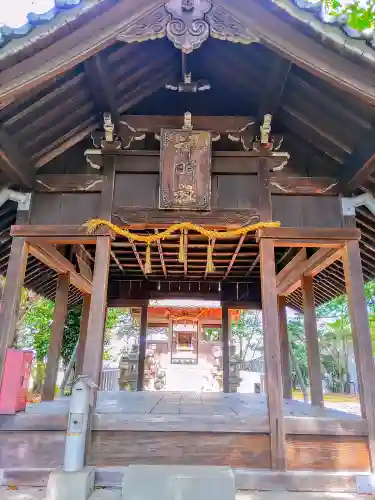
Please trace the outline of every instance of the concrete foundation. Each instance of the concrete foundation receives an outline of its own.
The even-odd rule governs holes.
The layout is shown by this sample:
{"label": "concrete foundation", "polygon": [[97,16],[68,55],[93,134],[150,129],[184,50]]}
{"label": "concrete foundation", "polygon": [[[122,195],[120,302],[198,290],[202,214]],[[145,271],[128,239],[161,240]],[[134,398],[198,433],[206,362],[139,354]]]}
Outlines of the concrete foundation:
{"label": "concrete foundation", "polygon": [[217,500],[235,500],[235,480],[233,472],[229,467],[162,466],[135,465],[127,468],[124,474],[122,488],[122,500],[172,500],[206,500],[210,498]]}
{"label": "concrete foundation", "polygon": [[46,493],[46,500],[87,500],[93,491],[95,479],[95,467],[85,467],[84,469],[78,472],[66,472],[61,469],[57,469],[50,474],[48,481]]}

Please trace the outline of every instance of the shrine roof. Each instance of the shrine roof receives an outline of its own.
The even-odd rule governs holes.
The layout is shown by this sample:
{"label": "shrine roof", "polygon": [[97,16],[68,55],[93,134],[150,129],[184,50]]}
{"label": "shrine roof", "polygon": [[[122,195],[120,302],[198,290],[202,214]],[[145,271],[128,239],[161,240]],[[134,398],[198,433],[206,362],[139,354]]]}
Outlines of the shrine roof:
{"label": "shrine roof", "polygon": [[[188,55],[192,78],[208,80],[211,86],[210,92],[184,93],[168,91],[165,85],[173,86],[181,80],[181,55],[167,38],[139,43],[123,43],[116,38],[116,30],[107,32],[100,45],[95,45],[95,36],[105,17],[106,28],[116,26],[122,8],[133,18],[135,10],[155,8],[163,3],[155,0],[122,1],[108,0],[71,0],[59,5],[42,24],[34,23],[25,34],[16,39],[11,32],[0,53],[0,148],[4,155],[0,157],[0,185],[29,190],[35,185],[36,174],[96,174],[85,160],[84,151],[92,146],[91,133],[103,128],[102,115],[112,107],[124,121],[143,116],[181,116],[188,109],[195,116],[241,117],[247,120],[259,121],[268,111],[273,114],[272,129],[285,138],[282,146],[291,156],[284,172],[291,177],[332,179],[328,189],[345,189],[349,196],[368,191],[375,194],[374,156],[375,152],[375,90],[372,61],[374,54],[368,39],[350,39],[343,25],[322,23],[306,3],[289,0],[217,0],[218,4],[234,8],[233,12],[242,12],[248,26],[259,31],[259,42],[247,45],[233,44],[209,37],[200,48]],[[375,217],[366,209],[359,208],[355,215],[362,232],[361,250],[366,281],[375,277]],[[26,284],[53,299],[57,276],[30,258],[27,271]],[[0,210],[0,274],[6,270],[10,247],[9,227],[16,221],[16,203],[8,201]],[[320,303],[343,290],[343,272],[339,269],[339,286],[317,296]],[[240,258],[247,259],[250,253],[257,251],[256,242],[249,237],[244,243],[248,249]],[[145,139],[146,147],[157,151],[161,147],[152,132]],[[231,252],[220,251],[226,269],[232,256]],[[132,255],[131,270],[143,276],[137,262]],[[72,291],[70,304],[76,304],[81,297]],[[258,266],[251,274],[258,281]],[[274,187],[284,193],[290,187]],[[228,140],[226,146],[241,148]],[[301,297],[296,295],[295,306],[301,303]],[[234,250],[239,241],[230,243]],[[328,277],[324,287],[331,283]]]}

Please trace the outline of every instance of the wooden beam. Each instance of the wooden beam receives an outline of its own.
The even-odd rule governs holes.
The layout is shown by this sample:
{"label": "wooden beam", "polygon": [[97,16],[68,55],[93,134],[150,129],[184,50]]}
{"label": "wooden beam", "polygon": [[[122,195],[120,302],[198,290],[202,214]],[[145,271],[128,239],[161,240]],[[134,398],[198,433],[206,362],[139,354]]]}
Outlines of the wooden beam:
{"label": "wooden beam", "polygon": [[67,259],[53,246],[42,242],[38,239],[29,238],[29,250],[30,254],[57,272],[62,274],[69,273],[71,284],[84,293],[91,294],[92,286],[91,282],[86,278],[77,272],[72,263]]}
{"label": "wooden beam", "polygon": [[[277,228],[268,228],[262,229],[257,232],[257,238],[266,238],[288,240],[300,240],[300,246],[303,247],[310,240],[337,240],[341,241],[346,240],[360,240],[361,236],[361,233],[359,229],[323,228],[284,228],[281,227]],[[276,240],[274,244],[277,244]]]}
{"label": "wooden beam", "polygon": [[317,323],[314,298],[313,278],[310,274],[309,276],[302,276],[302,285],[304,312],[304,322],[307,350],[309,378],[311,395],[311,404],[315,406],[322,407],[324,406],[322,379],[322,374],[319,349]]}
{"label": "wooden beam", "polygon": [[3,125],[0,129],[0,159],[1,169],[10,181],[21,187],[32,188],[35,182],[35,170],[27,158],[25,157],[13,138],[8,133]]}
{"label": "wooden beam", "polygon": [[110,71],[108,65],[108,58],[104,53],[100,53],[93,56],[84,62],[84,70],[94,99],[96,111],[100,122],[103,120],[103,114],[107,112],[111,114],[112,119],[118,133],[119,130],[120,115],[118,110],[118,106],[116,102],[116,91],[112,84],[110,76]]}
{"label": "wooden beam", "polygon": [[283,395],[284,399],[292,399],[292,379],[290,363],[289,346],[286,309],[286,298],[281,295],[278,299],[279,327],[280,338],[281,360],[282,373],[283,385]]}
{"label": "wooden beam", "polygon": [[[159,256],[162,267],[163,273],[165,278],[167,279],[167,272],[164,258],[163,251],[160,239],[159,240],[158,238],[157,243],[159,254]],[[157,234],[159,233],[158,229],[155,228],[154,230],[155,234]]]}
{"label": "wooden beam", "polygon": [[[277,287],[278,295],[287,295],[291,293],[300,286],[301,279],[302,275],[307,275],[314,276],[330,265],[341,257],[342,249],[320,248],[307,260],[302,260],[295,265],[289,268],[291,271],[285,275],[281,271],[277,276]],[[282,273],[281,277],[278,275]],[[293,262],[293,259],[290,264]]]}
{"label": "wooden beam", "polygon": [[291,273],[295,267],[306,261],[307,257],[306,249],[302,248],[289,263],[284,266],[277,275],[276,278],[276,283],[278,287],[282,282]]}
{"label": "wooden beam", "polygon": [[261,94],[260,103],[258,109],[258,123],[262,123],[265,114],[269,114],[274,115],[278,109],[289,73],[292,65],[291,61],[282,57],[275,53],[273,55],[277,60],[272,65],[267,76],[264,87]]}
{"label": "wooden beam", "polygon": [[230,389],[229,384],[229,376],[230,370],[229,363],[230,365],[229,348],[229,330],[230,326],[229,317],[229,309],[226,304],[222,304],[222,370],[223,392],[228,394]]}
{"label": "wooden beam", "polygon": [[96,230],[95,235],[87,234],[86,228],[81,225],[22,225],[16,224],[16,225],[11,226],[10,236],[21,236],[27,238],[37,238],[45,242],[55,244],[71,244],[75,243],[80,244],[87,244],[91,245],[96,243],[96,235],[112,235],[111,230],[105,227],[101,227]]}
{"label": "wooden beam", "polygon": [[281,368],[280,341],[276,284],[274,248],[272,240],[266,239],[261,239],[259,243],[260,249],[261,279],[262,304],[264,342],[264,350],[266,370],[266,381],[268,405],[268,414],[270,426],[271,454],[271,465],[272,469],[285,470],[287,465],[285,442],[285,430],[283,410],[283,385]]}
{"label": "wooden beam", "polygon": [[348,297],[350,319],[351,323],[357,372],[360,389],[361,410],[363,415],[367,420],[369,439],[369,448],[371,467],[371,471],[374,472],[375,466],[375,370],[373,355],[373,349],[369,326],[367,303],[364,290],[360,251],[358,242],[352,241],[347,243],[343,256],[343,261],[346,285],[346,289]]}
{"label": "wooden beam", "polygon": [[0,387],[3,373],[7,347],[9,342],[13,337],[15,332],[21,298],[21,292],[24,281],[28,255],[28,245],[23,238],[13,238],[8,265],[4,290],[2,300],[0,320],[1,331],[0,338]]}
{"label": "wooden beam", "polygon": [[375,169],[375,128],[373,127],[366,131],[363,137],[346,162],[340,169],[341,174],[340,179],[340,184],[341,190],[345,195],[349,195],[356,189],[363,185],[374,171]]}
{"label": "wooden beam", "polygon": [[224,280],[227,278],[234,264],[240,250],[245,239],[246,235],[242,235],[240,238],[240,239],[235,251],[232,256],[231,260],[225,273],[223,279]]}
{"label": "wooden beam", "polygon": [[140,331],[139,356],[138,366],[137,387],[137,391],[144,391],[144,379],[145,363],[147,340],[147,331],[148,321],[147,317],[148,311],[148,304],[141,306]]}
{"label": "wooden beam", "polygon": [[80,325],[80,333],[77,350],[76,359],[76,370],[75,368],[76,375],[82,375],[83,369],[84,356],[86,347],[87,336],[88,322],[90,310],[91,300],[91,295],[84,294],[83,301],[82,309]]}
{"label": "wooden beam", "polygon": [[[123,115],[122,119],[140,132],[158,133],[159,134],[162,128],[178,129],[183,127],[183,116],[136,115]],[[237,132],[245,127],[252,121],[254,121],[254,118],[247,116],[194,116],[194,128],[201,130],[212,130],[217,133],[224,134],[230,132]]]}
{"label": "wooden beam", "polygon": [[88,376],[95,384],[99,386],[102,363],[102,356],[104,339],[107,303],[107,294],[109,267],[110,258],[111,240],[110,236],[98,236],[96,246],[94,273],[92,288],[93,292],[91,297],[91,301],[87,332],[87,341],[84,355],[83,370],[83,374]]}
{"label": "wooden beam", "polygon": [[53,401],[56,393],[56,385],[59,362],[65,323],[68,309],[69,289],[69,274],[61,274],[58,278],[55,300],[55,305],[51,330],[51,336],[49,345],[45,375],[41,395],[41,401]]}

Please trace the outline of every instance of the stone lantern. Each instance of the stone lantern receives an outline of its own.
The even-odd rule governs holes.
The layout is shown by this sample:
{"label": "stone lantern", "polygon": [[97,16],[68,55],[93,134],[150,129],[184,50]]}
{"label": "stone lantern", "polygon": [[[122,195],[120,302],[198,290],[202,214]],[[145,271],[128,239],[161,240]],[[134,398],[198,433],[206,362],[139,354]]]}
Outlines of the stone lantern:
{"label": "stone lantern", "polygon": [[133,345],[130,352],[128,351],[124,352],[120,358],[119,367],[120,371],[119,380],[119,384],[120,390],[136,391],[137,389],[138,366],[139,358],[139,349],[137,345]]}
{"label": "stone lantern", "polygon": [[235,352],[236,347],[232,344],[229,348],[229,392],[236,392],[241,382],[240,374],[241,362],[240,358]]}

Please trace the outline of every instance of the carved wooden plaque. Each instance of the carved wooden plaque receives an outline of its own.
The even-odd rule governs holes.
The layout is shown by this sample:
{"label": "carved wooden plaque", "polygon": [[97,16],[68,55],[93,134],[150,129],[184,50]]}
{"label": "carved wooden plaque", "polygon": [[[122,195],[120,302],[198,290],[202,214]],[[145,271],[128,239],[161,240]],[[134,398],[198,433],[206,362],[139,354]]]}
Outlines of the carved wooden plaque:
{"label": "carved wooden plaque", "polygon": [[187,210],[210,210],[211,196],[211,133],[206,131],[161,129],[161,156],[159,209]]}

